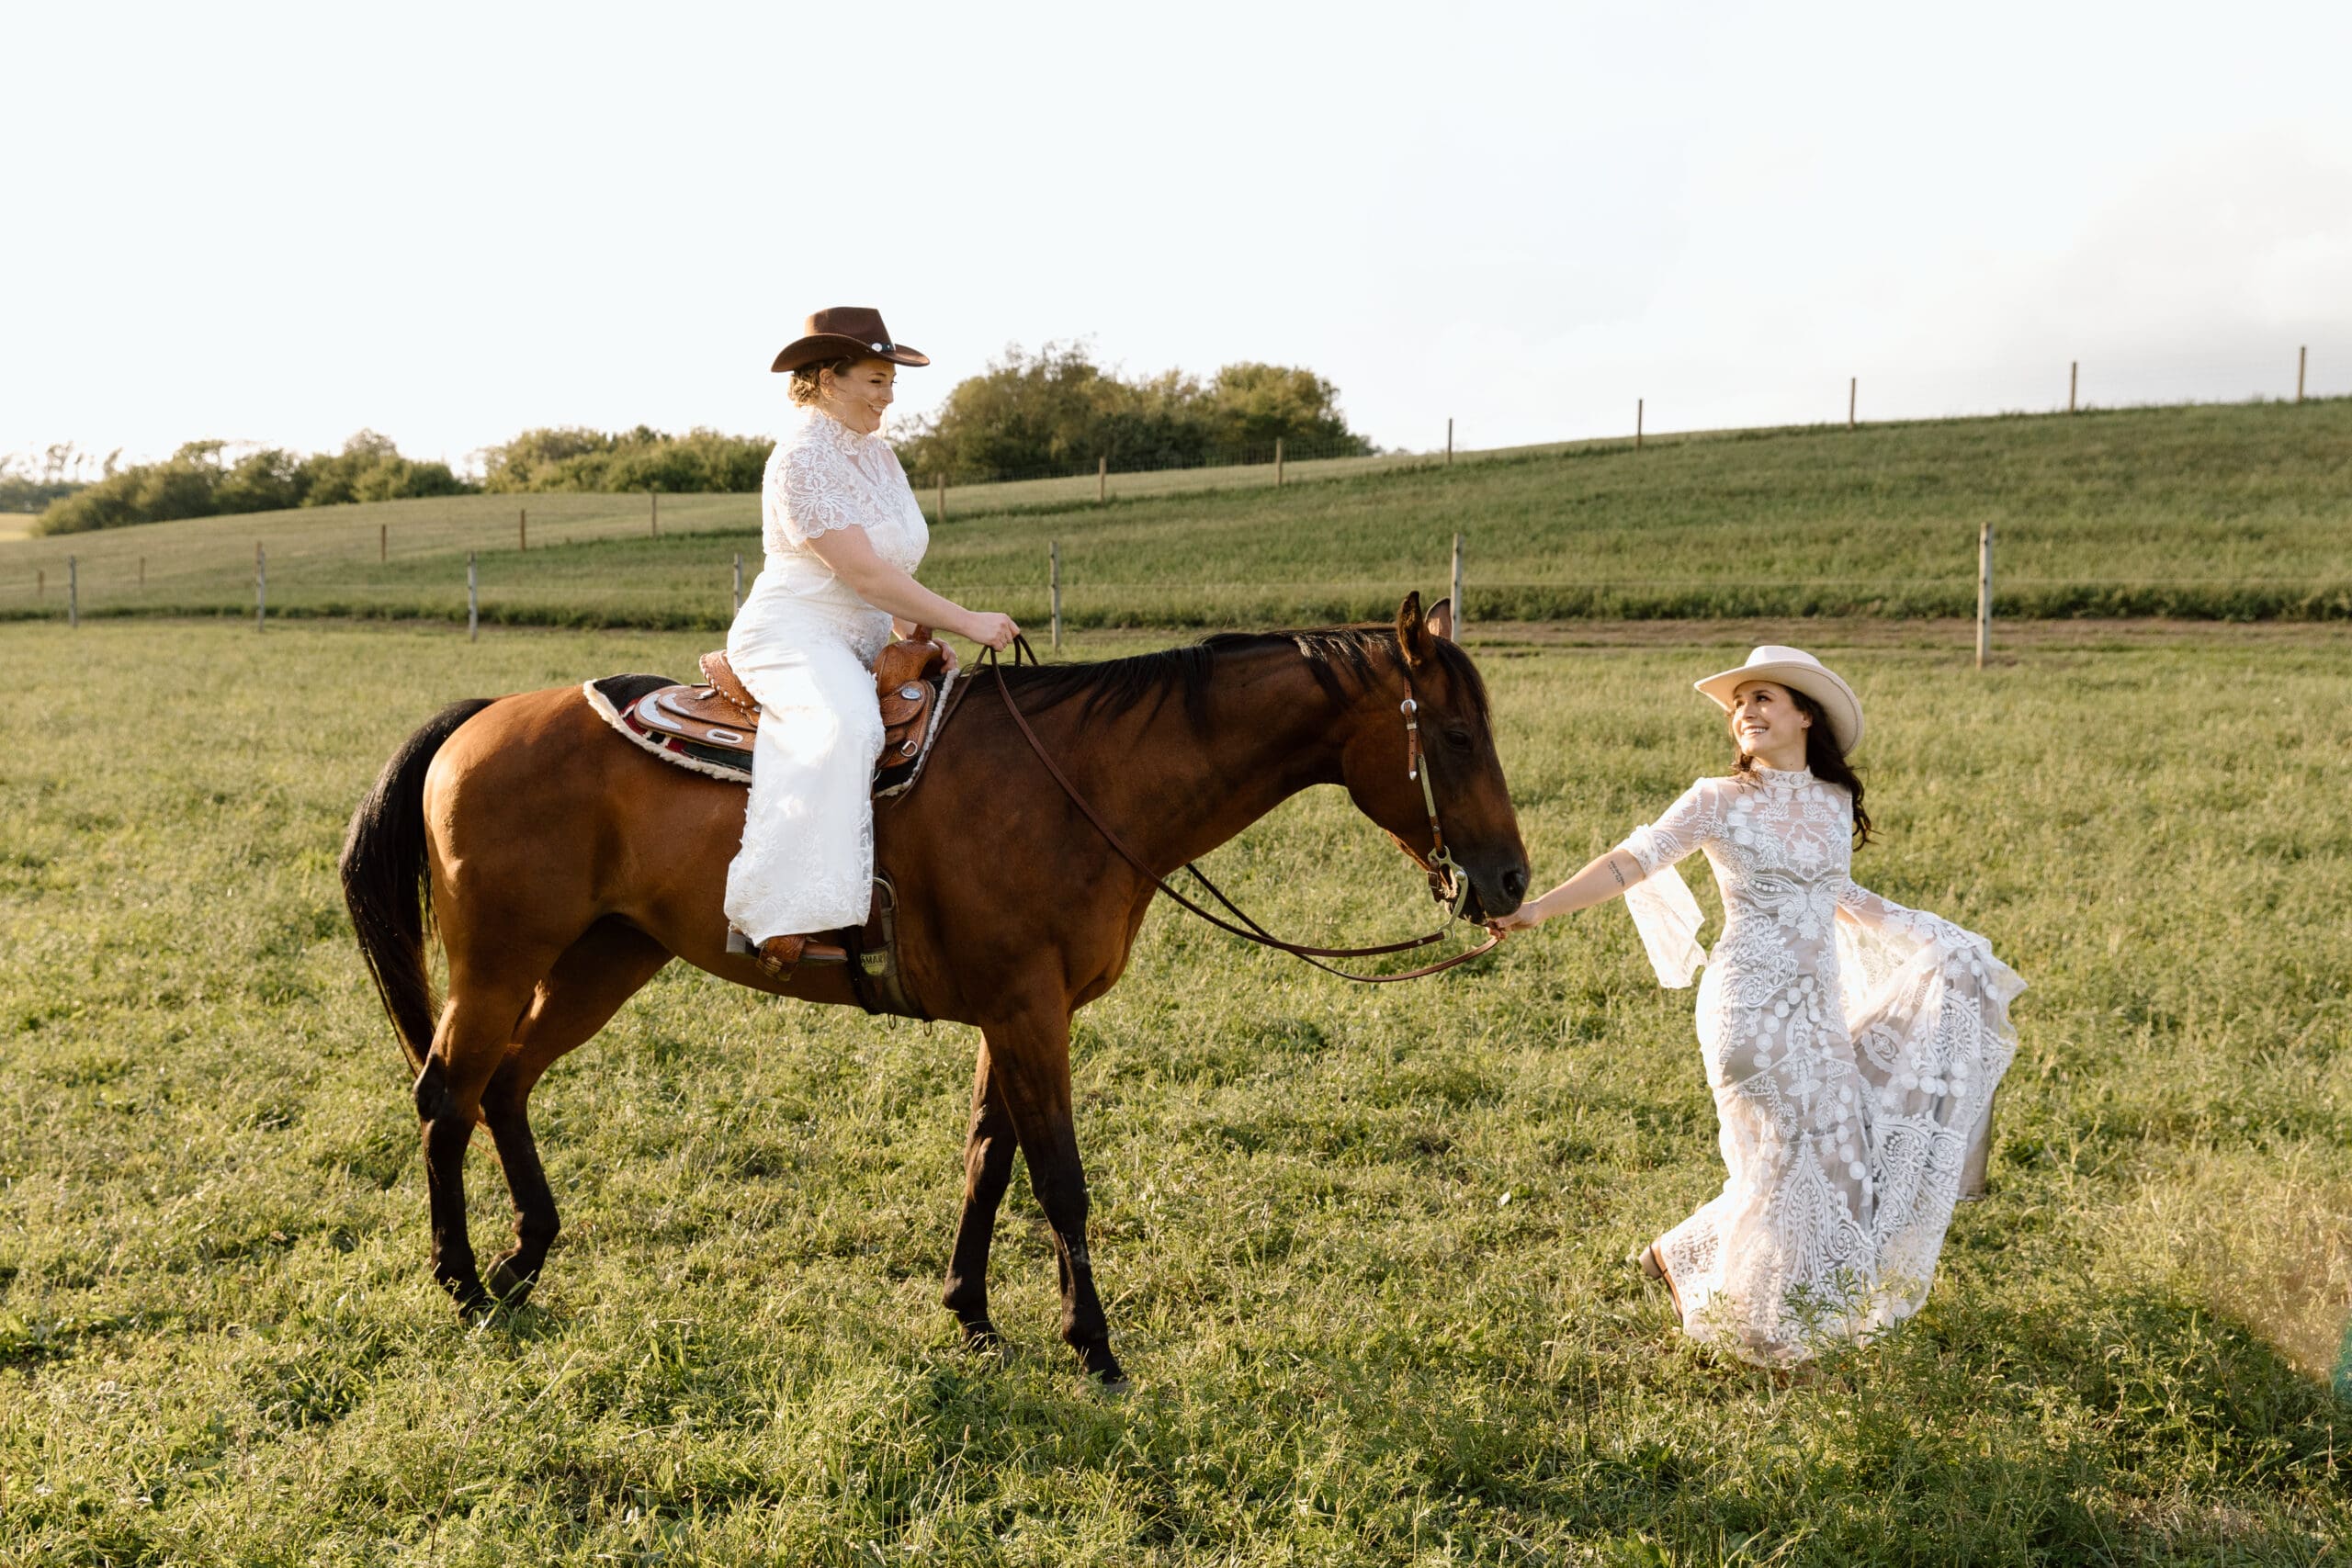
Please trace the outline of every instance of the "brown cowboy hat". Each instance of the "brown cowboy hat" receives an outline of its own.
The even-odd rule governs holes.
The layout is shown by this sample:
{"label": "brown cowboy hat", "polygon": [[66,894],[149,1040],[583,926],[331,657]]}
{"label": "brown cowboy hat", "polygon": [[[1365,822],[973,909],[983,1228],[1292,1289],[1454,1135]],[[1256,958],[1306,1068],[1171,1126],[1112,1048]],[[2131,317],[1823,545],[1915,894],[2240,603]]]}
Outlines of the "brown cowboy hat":
{"label": "brown cowboy hat", "polygon": [[893,342],[877,310],[862,307],[835,307],[815,312],[805,319],[804,334],[779,352],[772,366],[773,372],[788,372],[812,363],[851,356],[881,358],[900,365],[919,367],[930,364],[926,355]]}

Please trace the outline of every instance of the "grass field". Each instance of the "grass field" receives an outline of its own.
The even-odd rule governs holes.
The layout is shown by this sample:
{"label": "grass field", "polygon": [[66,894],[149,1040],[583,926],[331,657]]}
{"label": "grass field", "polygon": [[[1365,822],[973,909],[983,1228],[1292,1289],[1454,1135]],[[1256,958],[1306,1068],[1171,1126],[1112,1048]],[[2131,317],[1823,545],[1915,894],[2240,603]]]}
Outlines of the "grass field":
{"label": "grass field", "polygon": [[[2251,404],[1744,433],[1662,443],[1637,453],[1622,442],[1468,456],[1450,468],[1423,458],[1338,460],[1277,491],[1255,470],[1217,469],[1121,479],[1107,507],[1064,481],[956,491],[922,575],[937,588],[1035,621],[1045,615],[1046,546],[1060,542],[1067,622],[1080,627],[1293,624],[1386,614],[1401,582],[1440,588],[1455,531],[1464,534],[1473,619],[1966,615],[1974,612],[1978,528],[1996,525],[1997,609],[2004,617],[2162,615],[2233,619],[2352,619],[2352,399],[2300,404]],[[65,538],[0,542],[0,617],[64,615],[65,557],[79,555],[85,613],[252,613],[254,544],[268,546],[270,604],[277,613],[450,620],[465,615],[465,552],[479,552],[483,615],[492,623],[718,630],[728,623],[732,556],[759,570],[756,497],[681,496],[662,502],[662,538],[650,537],[644,497],[464,497],[162,525]],[[516,510],[528,508],[531,549],[517,550]]]}
{"label": "grass field", "polygon": [[[305,625],[272,629],[164,622],[1,627],[0,852],[0,1560],[12,1562],[1621,1563],[2340,1562],[2352,1529],[2352,1406],[2328,1391],[2352,1296],[2352,646],[2322,628],[2167,633],[2104,651],[2049,640],[1983,674],[1869,625],[1805,626],[1872,705],[1865,764],[1886,840],[1860,856],[1858,880],[1982,930],[2030,982],[1999,1122],[1992,1199],[1960,1214],[1929,1307],[1901,1333],[1783,1383],[1691,1348],[1622,1257],[1720,1182],[1686,993],[1657,989],[1622,910],[1578,916],[1437,982],[1366,995],[1157,912],[1125,981],[1080,1020],[1078,1102],[1094,1192],[1095,1262],[1135,1392],[1108,1400],[1082,1387],[1055,1337],[1052,1265],[1035,1207],[1017,1184],[994,1269],[1005,1365],[967,1359],[934,1302],[957,1197],[971,1041],[964,1032],[797,1008],[673,970],[550,1077],[534,1103],[567,1229],[531,1306],[487,1327],[461,1327],[424,1270],[423,1181],[401,1064],[352,952],[333,867],[343,818],[391,745],[444,700],[624,669],[685,669],[704,636]],[[1719,737],[1686,683],[1765,628],[1658,627],[1616,645],[1486,649],[1507,759],[1538,873],[1564,874],[1721,761]],[[1250,908],[1298,932],[1401,932],[1421,913],[1414,879],[1341,800],[1311,795],[1211,858]],[[478,1238],[503,1230],[503,1190],[479,1145],[472,1165]]]}

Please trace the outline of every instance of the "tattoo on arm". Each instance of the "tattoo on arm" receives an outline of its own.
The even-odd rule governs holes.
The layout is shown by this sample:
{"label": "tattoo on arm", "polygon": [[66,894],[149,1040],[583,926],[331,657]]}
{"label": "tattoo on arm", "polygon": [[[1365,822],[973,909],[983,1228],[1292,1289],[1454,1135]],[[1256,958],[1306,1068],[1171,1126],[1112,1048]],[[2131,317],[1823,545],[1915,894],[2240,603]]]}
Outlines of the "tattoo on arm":
{"label": "tattoo on arm", "polygon": [[1625,880],[1617,865],[1613,854],[1604,860],[1621,891],[1626,885]]}

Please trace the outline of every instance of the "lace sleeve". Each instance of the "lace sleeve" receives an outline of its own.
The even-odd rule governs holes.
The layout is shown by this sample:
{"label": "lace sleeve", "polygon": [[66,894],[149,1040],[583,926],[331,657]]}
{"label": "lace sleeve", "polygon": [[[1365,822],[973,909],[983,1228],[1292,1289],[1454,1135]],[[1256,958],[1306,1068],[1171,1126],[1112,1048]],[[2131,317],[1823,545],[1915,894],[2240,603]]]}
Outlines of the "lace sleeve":
{"label": "lace sleeve", "polygon": [[1716,831],[1718,813],[1715,793],[1703,780],[1686,792],[1654,823],[1636,829],[1621,846],[1637,863],[1645,875],[1624,892],[1624,899],[1660,985],[1676,989],[1688,987],[1695,971],[1708,957],[1696,937],[1704,917],[1675,863],[1702,845]]}
{"label": "lace sleeve", "polygon": [[1653,823],[1636,829],[1621,846],[1636,861],[1645,876],[1670,866],[1700,848],[1720,829],[1720,807],[1714,781],[1702,780],[1694,784]]}
{"label": "lace sleeve", "polygon": [[858,491],[846,458],[821,442],[805,442],[783,449],[779,457],[782,532],[788,546],[801,548],[814,536],[866,522],[859,513]]}

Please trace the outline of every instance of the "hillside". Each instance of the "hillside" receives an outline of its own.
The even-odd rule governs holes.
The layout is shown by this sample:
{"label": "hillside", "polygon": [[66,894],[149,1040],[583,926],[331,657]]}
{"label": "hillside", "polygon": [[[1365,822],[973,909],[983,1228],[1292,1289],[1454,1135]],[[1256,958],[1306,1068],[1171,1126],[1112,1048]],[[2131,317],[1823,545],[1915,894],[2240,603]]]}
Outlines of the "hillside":
{"label": "hillside", "polygon": [[[1354,618],[1390,613],[1402,588],[1440,586],[1455,531],[1464,535],[1473,620],[1813,615],[1951,615],[1973,609],[1978,527],[1996,526],[1997,604],[2003,616],[2168,615],[2238,619],[2352,619],[2352,399],[1765,431],[1464,454],[1451,467],[1423,457],[1292,465],[1279,491],[1265,468],[1119,477],[1105,506],[1089,479],[951,491],[923,576],[935,587],[1034,620],[1044,613],[1046,545],[1061,545],[1066,618],[1080,626],[1208,626]],[[645,496],[539,495],[406,502],[150,525],[67,540],[0,540],[0,616],[62,614],[66,546],[79,555],[85,614],[250,613],[254,543],[267,546],[272,613],[442,618],[463,615],[465,552],[479,552],[483,617],[491,622],[718,628],[728,619],[732,556],[758,570],[756,497],[664,496],[657,539]],[[528,508],[530,548],[517,550],[516,514]]]}

